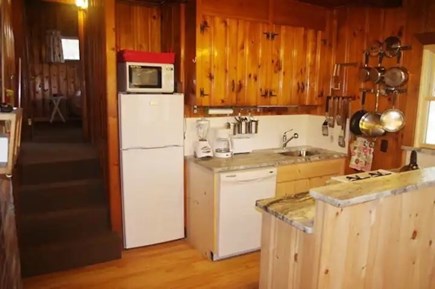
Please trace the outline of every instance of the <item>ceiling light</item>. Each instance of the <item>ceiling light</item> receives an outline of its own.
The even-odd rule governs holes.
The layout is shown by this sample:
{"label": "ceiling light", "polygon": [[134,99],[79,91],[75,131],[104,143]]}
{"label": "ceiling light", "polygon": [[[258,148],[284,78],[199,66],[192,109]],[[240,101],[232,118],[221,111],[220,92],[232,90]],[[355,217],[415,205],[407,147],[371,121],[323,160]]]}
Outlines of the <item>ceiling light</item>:
{"label": "ceiling light", "polygon": [[88,0],[76,0],[76,6],[79,8],[83,9],[87,9],[88,7]]}

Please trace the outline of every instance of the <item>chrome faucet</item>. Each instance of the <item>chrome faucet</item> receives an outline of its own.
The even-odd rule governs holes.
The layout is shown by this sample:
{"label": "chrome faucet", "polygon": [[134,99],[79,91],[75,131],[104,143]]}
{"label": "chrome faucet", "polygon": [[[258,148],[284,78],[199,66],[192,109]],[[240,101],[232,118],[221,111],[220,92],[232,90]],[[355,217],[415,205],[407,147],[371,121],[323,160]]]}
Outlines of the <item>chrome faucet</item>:
{"label": "chrome faucet", "polygon": [[294,130],[292,129],[289,130],[284,132],[282,138],[282,148],[286,148],[287,144],[292,140],[294,139],[298,139],[299,136],[298,133],[294,133],[290,138],[286,134],[290,132]]}

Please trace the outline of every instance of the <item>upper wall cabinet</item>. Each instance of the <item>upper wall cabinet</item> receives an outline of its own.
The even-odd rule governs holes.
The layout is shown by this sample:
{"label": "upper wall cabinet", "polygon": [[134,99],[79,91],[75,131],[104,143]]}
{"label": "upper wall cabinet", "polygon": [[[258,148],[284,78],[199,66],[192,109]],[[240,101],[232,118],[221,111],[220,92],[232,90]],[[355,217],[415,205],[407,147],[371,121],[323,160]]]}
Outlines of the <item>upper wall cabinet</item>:
{"label": "upper wall cabinet", "polygon": [[[287,105],[316,105],[321,102],[318,97],[321,77],[320,63],[325,50],[322,40],[323,32],[301,26],[279,25],[272,24],[261,20],[249,20],[259,13],[260,4],[253,4],[252,9],[245,11],[241,18],[236,18],[236,6],[240,10],[249,1],[219,1],[219,3],[232,3],[232,9],[212,5],[214,1],[202,0],[204,7],[192,2],[188,4],[186,12],[186,73],[187,91],[190,96],[190,103],[203,106],[224,106]],[[219,16],[227,12],[233,17]],[[263,6],[266,11],[270,4]]]}

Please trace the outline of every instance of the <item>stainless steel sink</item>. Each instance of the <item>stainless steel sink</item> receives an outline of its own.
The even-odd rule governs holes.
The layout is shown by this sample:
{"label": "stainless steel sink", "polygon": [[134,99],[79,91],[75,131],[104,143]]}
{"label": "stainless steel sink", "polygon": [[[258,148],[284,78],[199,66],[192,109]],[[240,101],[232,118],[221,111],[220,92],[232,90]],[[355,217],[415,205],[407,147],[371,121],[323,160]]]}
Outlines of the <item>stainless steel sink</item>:
{"label": "stainless steel sink", "polygon": [[317,155],[322,153],[316,150],[310,150],[302,149],[300,150],[295,150],[279,152],[279,154],[286,156],[300,157],[304,157]]}

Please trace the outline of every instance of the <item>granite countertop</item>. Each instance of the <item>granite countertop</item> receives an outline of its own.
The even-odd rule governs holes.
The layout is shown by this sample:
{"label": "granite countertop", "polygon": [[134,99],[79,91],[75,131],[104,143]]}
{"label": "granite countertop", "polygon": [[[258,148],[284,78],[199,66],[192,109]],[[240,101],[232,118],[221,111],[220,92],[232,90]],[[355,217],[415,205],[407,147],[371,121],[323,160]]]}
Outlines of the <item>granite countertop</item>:
{"label": "granite countertop", "polygon": [[256,203],[256,207],[263,211],[271,214],[281,220],[307,233],[313,233],[313,226],[315,211],[315,200],[310,196],[308,192],[304,192],[292,196],[278,197],[259,200]]}
{"label": "granite countertop", "polygon": [[[189,159],[197,164],[202,166],[215,172],[238,170],[257,168],[292,164],[309,162],[332,159],[345,158],[346,154],[308,146],[300,146],[298,147],[291,147],[284,149],[275,149],[257,150],[247,154],[239,154],[227,159],[220,158],[202,159],[197,159],[193,157],[189,157]],[[280,154],[280,152],[285,152],[299,150],[301,149],[314,150],[320,153],[312,156],[288,156]]]}
{"label": "granite countertop", "polygon": [[431,186],[435,186],[435,167],[394,174],[377,178],[372,178],[355,182],[337,184],[311,189],[310,194],[314,199],[323,201],[337,207],[344,207],[366,202],[381,198],[395,195]]}

